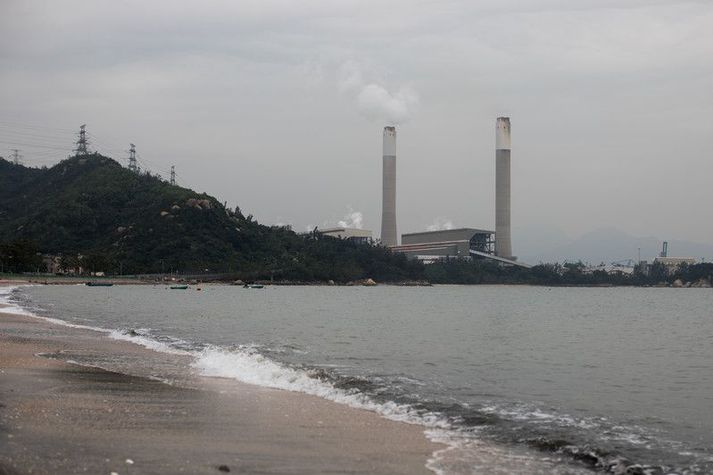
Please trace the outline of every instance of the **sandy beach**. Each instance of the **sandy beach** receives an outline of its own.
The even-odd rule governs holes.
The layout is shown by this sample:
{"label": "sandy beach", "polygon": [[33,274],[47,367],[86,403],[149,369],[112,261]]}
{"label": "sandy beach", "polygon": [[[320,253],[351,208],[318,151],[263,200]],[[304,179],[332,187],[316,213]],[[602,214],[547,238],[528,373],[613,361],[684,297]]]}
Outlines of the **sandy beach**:
{"label": "sandy beach", "polygon": [[441,447],[428,441],[419,426],[390,421],[370,412],[351,408],[312,396],[243,384],[235,381],[193,376],[172,384],[153,379],[151,374],[131,374],[82,365],[72,362],[90,354],[97,361],[103,356],[120,355],[125,359],[146,358],[158,365],[168,357],[131,343],[113,340],[97,332],[60,326],[31,317],[5,313],[0,308],[0,474],[114,473],[121,474],[170,473],[432,473],[425,467],[430,456]]}

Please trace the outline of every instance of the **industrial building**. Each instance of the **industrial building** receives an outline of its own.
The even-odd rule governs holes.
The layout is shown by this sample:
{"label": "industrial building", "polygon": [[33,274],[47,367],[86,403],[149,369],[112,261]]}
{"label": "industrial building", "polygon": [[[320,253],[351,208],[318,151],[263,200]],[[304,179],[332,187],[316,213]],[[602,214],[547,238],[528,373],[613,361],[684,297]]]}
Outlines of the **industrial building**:
{"label": "industrial building", "polygon": [[489,255],[494,255],[494,231],[469,228],[411,233],[401,235],[402,245],[390,247],[394,251],[406,254],[410,258],[418,259],[427,262],[432,262],[439,259],[456,258],[471,258],[470,250]]}
{"label": "industrial building", "polygon": [[653,259],[653,264],[659,264],[664,265],[668,273],[672,273],[676,271],[682,265],[692,265],[696,263],[696,259],[689,257],[672,257],[668,256],[668,242],[664,241],[662,245],[662,250],[658,256]]}
{"label": "industrial building", "polygon": [[401,237],[402,245],[390,247],[393,251],[405,254],[408,258],[417,259],[425,263],[432,263],[436,261],[454,258],[465,259],[489,259],[505,264],[526,267],[531,266],[508,259],[500,257],[495,254],[496,233],[492,231],[473,228],[461,228],[446,230],[432,231],[403,234]]}
{"label": "industrial building", "polygon": [[349,240],[356,243],[363,244],[367,244],[372,242],[372,231],[363,229],[342,227],[335,227],[337,228],[318,229],[317,232],[324,236],[332,237],[338,239],[342,239]]}
{"label": "industrial building", "polygon": [[663,257],[659,256],[654,258],[653,264],[661,264],[665,266],[669,272],[673,272],[678,269],[682,264],[691,265],[696,264],[697,260],[695,258],[685,257],[669,257],[667,256]]}

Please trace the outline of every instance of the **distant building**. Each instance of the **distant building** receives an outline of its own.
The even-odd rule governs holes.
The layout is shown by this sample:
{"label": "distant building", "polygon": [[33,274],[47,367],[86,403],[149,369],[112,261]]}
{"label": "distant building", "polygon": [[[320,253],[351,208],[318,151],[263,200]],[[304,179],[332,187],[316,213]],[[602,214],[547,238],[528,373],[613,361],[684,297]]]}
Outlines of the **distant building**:
{"label": "distant building", "polygon": [[618,274],[623,275],[633,275],[635,272],[635,266],[619,265],[621,264],[612,263],[610,264],[604,264],[596,266],[585,267],[582,271],[582,273],[587,274],[591,274],[598,271],[603,271],[610,275],[614,275]]}
{"label": "distant building", "polygon": [[48,273],[57,274],[61,272],[60,262],[61,260],[60,256],[45,254],[42,258],[43,265]]}
{"label": "distant building", "polygon": [[406,234],[402,234],[402,245],[389,247],[395,252],[404,253],[409,259],[417,259],[427,264],[442,260],[453,259],[487,259],[507,265],[512,265],[529,268],[530,266],[524,263],[518,262],[513,258],[505,258],[495,255],[495,231],[472,228],[460,228],[450,230],[430,231]]}
{"label": "distant building", "polygon": [[460,228],[450,230],[432,231],[404,234],[401,237],[402,244],[398,246],[392,246],[391,249],[404,254],[408,257],[418,259],[428,263],[436,260],[452,258],[472,258],[471,250],[488,255],[494,255],[495,232],[491,231],[472,228]]}
{"label": "distant building", "polygon": [[317,229],[318,233],[324,236],[332,237],[338,239],[342,239],[349,240],[356,243],[363,244],[367,244],[372,242],[372,231],[363,229],[342,227],[337,227],[335,228]]}
{"label": "distant building", "polygon": [[654,258],[653,264],[663,264],[666,268],[669,273],[675,272],[682,264],[690,265],[696,264],[696,258],[676,257],[669,257],[665,256],[663,257],[659,256]]}

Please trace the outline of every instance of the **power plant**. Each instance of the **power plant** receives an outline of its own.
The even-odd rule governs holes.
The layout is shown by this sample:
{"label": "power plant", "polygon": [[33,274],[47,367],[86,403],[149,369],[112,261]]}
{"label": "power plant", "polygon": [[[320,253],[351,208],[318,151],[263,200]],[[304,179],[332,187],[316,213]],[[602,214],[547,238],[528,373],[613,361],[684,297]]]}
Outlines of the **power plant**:
{"label": "power plant", "polygon": [[511,184],[510,180],[511,168],[511,132],[510,119],[506,117],[498,117],[496,123],[496,207],[495,214],[495,255],[507,259],[513,259],[511,239]]}
{"label": "power plant", "polygon": [[397,244],[397,230],[395,206],[396,202],[396,131],[394,127],[385,127],[383,138],[383,178],[382,217],[381,244],[408,256],[426,262],[433,262],[440,259],[459,258],[486,259],[493,260],[504,264],[531,267],[526,264],[517,261],[512,252],[511,235],[511,133],[510,118],[500,116],[496,121],[495,232],[476,228],[462,228],[404,234],[401,239],[402,245]]}
{"label": "power plant", "polygon": [[[402,234],[399,246],[396,213],[396,127],[387,125],[383,130],[382,159],[382,214],[380,244],[413,259],[418,259],[426,263],[451,258],[486,259],[509,265],[531,267],[513,256],[511,238],[511,127],[509,117],[497,117],[496,124],[495,156],[496,160],[495,191],[495,231],[480,228],[468,227]],[[341,227],[322,230],[322,235],[364,243],[371,242],[371,233],[364,230]]]}
{"label": "power plant", "polygon": [[383,162],[382,207],[381,242],[384,246],[392,247],[398,245],[397,236],[396,213],[396,129],[392,126],[386,126],[383,132]]}

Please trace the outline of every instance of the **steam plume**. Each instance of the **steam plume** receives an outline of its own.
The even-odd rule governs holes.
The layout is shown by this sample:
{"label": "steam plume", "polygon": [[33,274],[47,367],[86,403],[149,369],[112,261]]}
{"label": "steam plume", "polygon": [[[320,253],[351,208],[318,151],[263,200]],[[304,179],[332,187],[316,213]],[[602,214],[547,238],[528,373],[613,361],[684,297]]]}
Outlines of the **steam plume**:
{"label": "steam plume", "polygon": [[350,61],[343,64],[339,72],[339,88],[342,93],[353,98],[360,113],[370,120],[377,120],[392,125],[397,125],[408,121],[419,103],[419,98],[417,92],[409,86],[403,86],[393,92],[378,83],[366,81],[358,63]]}
{"label": "steam plume", "polygon": [[363,214],[359,211],[355,211],[350,208],[349,213],[345,216],[343,220],[338,221],[338,226],[346,228],[353,228],[362,229],[363,225]]}
{"label": "steam plume", "polygon": [[427,231],[433,231],[450,230],[454,228],[453,222],[451,220],[444,217],[436,217],[431,225],[427,226]]}

